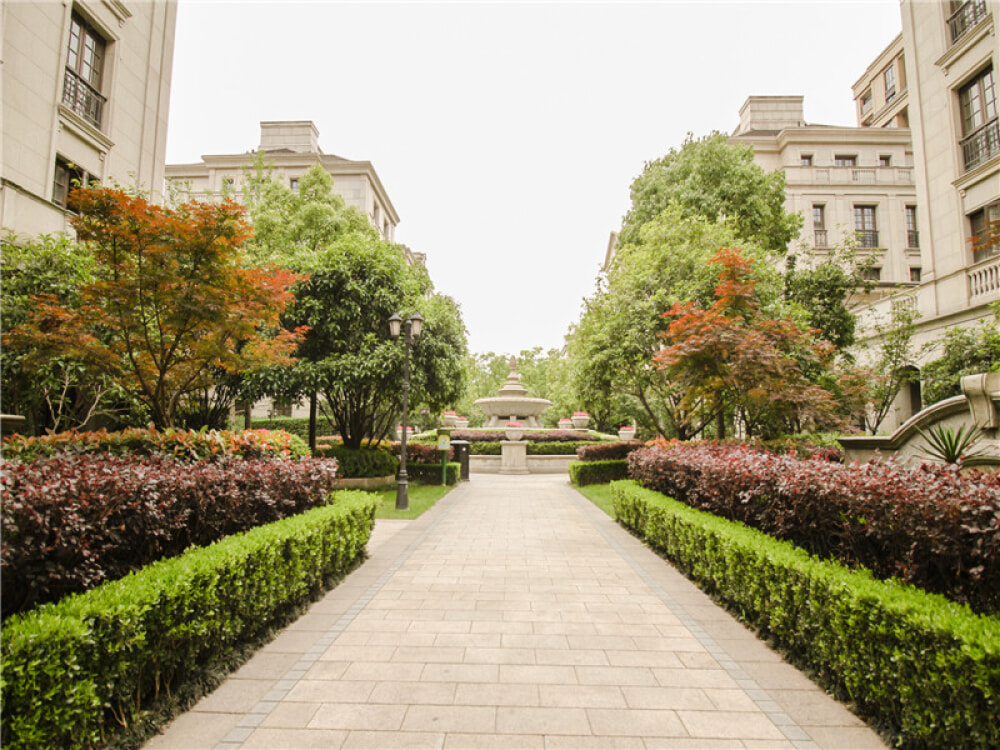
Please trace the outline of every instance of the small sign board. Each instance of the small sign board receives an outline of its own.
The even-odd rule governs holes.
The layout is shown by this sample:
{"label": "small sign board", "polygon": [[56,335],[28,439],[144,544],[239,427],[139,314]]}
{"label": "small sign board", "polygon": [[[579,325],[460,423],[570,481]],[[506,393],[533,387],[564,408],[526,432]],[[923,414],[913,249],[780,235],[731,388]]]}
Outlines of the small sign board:
{"label": "small sign board", "polygon": [[441,451],[445,451],[449,450],[450,446],[450,435],[446,433],[440,433],[437,437],[437,450]]}

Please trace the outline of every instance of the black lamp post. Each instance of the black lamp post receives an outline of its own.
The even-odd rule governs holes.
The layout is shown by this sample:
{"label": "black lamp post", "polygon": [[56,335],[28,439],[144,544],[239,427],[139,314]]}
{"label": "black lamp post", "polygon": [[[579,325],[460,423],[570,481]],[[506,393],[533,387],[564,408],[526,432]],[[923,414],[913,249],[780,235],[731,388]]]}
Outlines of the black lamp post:
{"label": "black lamp post", "polygon": [[388,321],[391,339],[398,339],[402,329],[404,337],[404,367],[402,387],[403,401],[402,428],[400,438],[401,443],[400,466],[397,483],[396,511],[407,511],[409,507],[408,497],[407,450],[408,395],[409,391],[409,362],[410,348],[420,336],[424,319],[419,314],[415,314],[404,322],[398,313],[394,313]]}

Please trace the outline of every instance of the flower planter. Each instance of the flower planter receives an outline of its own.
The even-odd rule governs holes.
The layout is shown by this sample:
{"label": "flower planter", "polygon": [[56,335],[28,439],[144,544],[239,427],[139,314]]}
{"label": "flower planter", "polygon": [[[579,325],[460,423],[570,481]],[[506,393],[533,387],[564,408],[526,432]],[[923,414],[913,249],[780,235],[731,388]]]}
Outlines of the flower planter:
{"label": "flower planter", "polygon": [[618,436],[621,441],[629,441],[635,439],[636,430],[631,427],[623,427],[618,430]]}
{"label": "flower planter", "polygon": [[455,426],[458,429],[464,429],[468,428],[469,422],[468,417],[456,417]]}
{"label": "flower planter", "polygon": [[562,430],[566,430],[573,429],[574,427],[573,421],[569,418],[561,418],[558,423],[558,428]]}
{"label": "flower planter", "polygon": [[583,412],[573,413],[572,420],[573,425],[577,429],[586,429],[590,420],[589,414]]}
{"label": "flower planter", "polygon": [[508,422],[505,428],[505,435],[508,440],[513,441],[518,441],[522,439],[524,434],[523,424],[516,422]]}
{"label": "flower planter", "polygon": [[454,428],[456,425],[457,417],[454,411],[447,411],[442,413],[442,426],[448,428]]}

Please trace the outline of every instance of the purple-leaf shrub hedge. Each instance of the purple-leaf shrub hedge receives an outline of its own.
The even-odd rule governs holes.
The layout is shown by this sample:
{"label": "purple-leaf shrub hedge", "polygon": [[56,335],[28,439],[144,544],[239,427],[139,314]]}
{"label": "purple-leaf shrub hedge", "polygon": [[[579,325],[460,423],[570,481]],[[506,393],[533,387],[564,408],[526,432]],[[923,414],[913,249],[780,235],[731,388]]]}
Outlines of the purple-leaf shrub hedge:
{"label": "purple-leaf shrub hedge", "polygon": [[3,544],[0,554],[3,582],[3,616],[91,588],[104,580],[115,580],[158,559],[175,556],[194,544],[201,547],[231,534],[276,521],[325,503],[337,480],[337,462],[323,459],[284,460],[275,458],[249,460],[230,458],[192,463],[161,455],[144,457],[64,452],[60,455],[27,463],[4,461],[2,465],[2,510]]}
{"label": "purple-leaf shrub hedge", "polygon": [[580,461],[588,462],[614,460],[623,460],[632,452],[644,446],[643,441],[633,440],[619,442],[587,445],[576,448],[576,454]]}
{"label": "purple-leaf shrub hedge", "polygon": [[666,448],[652,447],[635,451],[629,455],[629,476],[644,485],[689,505],[747,525],[796,544],[818,556],[870,569],[879,579],[893,577],[969,605],[978,612],[1000,612],[1000,476],[976,473],[963,477],[956,468],[927,465],[911,470],[889,462],[846,466],[824,460],[804,460],[791,455],[777,455],[740,446],[703,443]]}

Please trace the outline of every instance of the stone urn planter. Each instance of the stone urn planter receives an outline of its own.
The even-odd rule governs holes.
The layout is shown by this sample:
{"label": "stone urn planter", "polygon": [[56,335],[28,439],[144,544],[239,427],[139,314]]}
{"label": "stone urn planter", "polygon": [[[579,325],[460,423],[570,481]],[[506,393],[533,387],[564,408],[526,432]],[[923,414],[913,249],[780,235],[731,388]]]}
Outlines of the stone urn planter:
{"label": "stone urn planter", "polygon": [[460,416],[456,417],[455,426],[458,429],[467,429],[469,424],[468,418]]}
{"label": "stone urn planter", "polygon": [[561,430],[571,430],[574,426],[573,421],[569,418],[561,418],[558,423],[558,428]]}
{"label": "stone urn planter", "polygon": [[518,441],[522,439],[524,434],[523,425],[519,422],[507,422],[505,429],[505,435],[508,440],[513,441]]}
{"label": "stone urn planter", "polygon": [[[397,441],[402,441],[402,425],[397,424],[396,431]],[[407,438],[408,440],[413,436],[414,432],[414,428],[411,426],[407,426]]]}
{"label": "stone urn planter", "polygon": [[622,441],[629,441],[635,439],[636,429],[634,425],[626,425],[619,428],[618,433],[619,439]]}
{"label": "stone urn planter", "polygon": [[456,425],[457,417],[455,411],[446,411],[442,413],[442,426],[448,428],[454,428]]}
{"label": "stone urn planter", "polygon": [[572,421],[574,428],[581,430],[587,428],[590,418],[589,414],[585,412],[573,412]]}

